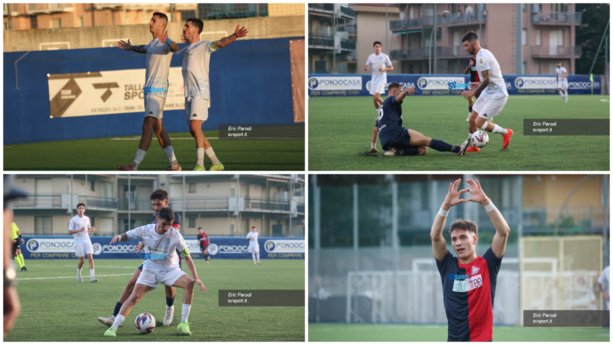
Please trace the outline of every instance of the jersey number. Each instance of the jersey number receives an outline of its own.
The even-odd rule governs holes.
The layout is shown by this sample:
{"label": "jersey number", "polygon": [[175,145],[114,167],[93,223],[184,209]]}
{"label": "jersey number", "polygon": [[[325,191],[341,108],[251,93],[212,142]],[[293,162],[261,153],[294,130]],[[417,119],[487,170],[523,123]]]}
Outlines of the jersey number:
{"label": "jersey number", "polygon": [[377,119],[378,123],[381,120],[384,115],[384,112],[382,106],[378,108],[377,111],[379,115]]}

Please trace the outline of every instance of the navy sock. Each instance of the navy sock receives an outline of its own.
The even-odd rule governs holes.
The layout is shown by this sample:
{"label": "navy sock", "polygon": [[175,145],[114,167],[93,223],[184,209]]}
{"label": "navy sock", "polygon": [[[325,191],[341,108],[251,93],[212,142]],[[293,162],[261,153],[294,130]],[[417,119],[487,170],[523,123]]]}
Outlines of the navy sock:
{"label": "navy sock", "polygon": [[118,302],[117,303],[114,309],[113,315],[116,316],[118,315],[120,310],[122,306],[122,303]]}
{"label": "navy sock", "polygon": [[401,156],[418,155],[419,151],[419,148],[417,147],[409,147],[407,148],[399,149],[395,152],[395,156]]}
{"label": "navy sock", "polygon": [[209,254],[205,255],[205,260],[208,261],[209,261]]}
{"label": "navy sock", "polygon": [[469,113],[473,112],[472,111],[472,107],[470,105],[469,107]]}
{"label": "navy sock", "polygon": [[176,298],[172,297],[173,298],[166,297],[166,302],[167,306],[169,306],[170,307],[174,305],[174,299]]}
{"label": "navy sock", "polygon": [[435,139],[432,139],[429,146],[430,147],[438,151],[445,152],[451,152],[458,153],[460,149],[458,148],[460,147],[453,146],[443,141]]}

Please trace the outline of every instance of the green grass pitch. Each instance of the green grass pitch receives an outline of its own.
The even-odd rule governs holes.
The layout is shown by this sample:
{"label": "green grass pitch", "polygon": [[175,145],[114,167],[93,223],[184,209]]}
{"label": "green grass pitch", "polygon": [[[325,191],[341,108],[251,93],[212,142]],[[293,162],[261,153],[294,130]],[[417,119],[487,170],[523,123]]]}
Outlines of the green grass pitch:
{"label": "green grass pitch", "polygon": [[[101,170],[105,171],[118,170],[116,165],[128,165],[134,160],[141,136],[131,136],[129,137],[117,137],[8,145],[4,145],[4,169],[21,171],[26,170]],[[305,170],[305,140],[228,140],[208,139],[226,170],[236,171],[241,170],[261,171]],[[177,159],[183,170],[190,171],[196,166],[197,159],[195,141],[188,131],[183,133],[170,133],[171,142]],[[151,145],[139,170],[149,170],[164,171],[169,164],[154,134]],[[218,138],[218,131],[204,131],[206,138]],[[205,167],[208,171],[211,166],[210,160],[205,156]]]}
{"label": "green grass pitch", "polygon": [[[493,121],[503,127],[514,129],[514,135],[508,150],[502,150],[502,135],[490,134],[490,143],[478,153],[468,153],[463,157],[430,149],[426,156],[380,157],[365,154],[370,148],[371,136],[377,114],[371,97],[309,97],[309,171],[339,170],[344,171],[362,170],[373,171],[407,170],[498,171],[550,170],[559,171],[609,171],[609,136],[523,136],[523,119],[609,119],[609,95],[570,95],[567,103],[562,102],[560,96],[510,96],[504,109]],[[453,145],[460,145],[468,136],[468,101],[458,96],[407,96],[403,103],[403,126],[417,131],[429,137],[445,141]],[[381,151],[380,143],[377,139],[377,148]]]}
{"label": "green grass pitch", "polygon": [[95,341],[147,342],[152,341],[180,342],[189,341],[231,341],[236,342],[305,341],[305,307],[218,307],[218,291],[227,289],[304,290],[304,260],[263,260],[261,265],[254,265],[252,260],[212,260],[209,266],[200,258],[194,262],[199,276],[207,288],[208,292],[195,291],[189,319],[192,336],[183,336],[176,333],[176,328],[181,318],[183,289],[176,289],[174,319],[171,326],[158,326],[151,334],[141,335],[134,327],[134,320],[139,313],[149,312],[161,323],[165,312],[165,293],[162,285],[145,295],[134,307],[118,331],[116,338],[103,337],[107,327],[98,321],[97,317],[111,315],[118,298],[142,260],[95,260],[98,283],[90,283],[87,261],[83,267],[84,283],[77,282],[76,275],[77,260],[26,260],[27,272],[19,272],[18,279],[17,289],[21,303],[22,311],[12,331],[4,341],[53,342],[78,341],[86,342]]}
{"label": "green grass pitch", "polygon": [[[370,324],[311,324],[309,326],[309,342],[325,341],[330,342],[337,341],[370,342],[447,342],[447,326],[437,325],[392,325]],[[608,328],[530,328],[506,326],[493,326],[493,341],[498,342],[576,342],[609,342],[610,337]]]}

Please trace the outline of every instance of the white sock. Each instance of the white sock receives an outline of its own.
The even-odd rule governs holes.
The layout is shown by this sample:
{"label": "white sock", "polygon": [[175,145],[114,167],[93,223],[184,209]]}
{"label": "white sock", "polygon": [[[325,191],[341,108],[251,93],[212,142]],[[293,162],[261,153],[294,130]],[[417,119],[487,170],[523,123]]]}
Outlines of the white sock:
{"label": "white sock", "polygon": [[93,279],[94,279],[94,269],[90,269],[90,278]]}
{"label": "white sock", "polygon": [[116,316],[115,315],[111,315],[110,318],[113,322],[116,318]]}
{"label": "white sock", "polygon": [[376,148],[376,143],[371,143],[371,148]]}
{"label": "white sock", "polygon": [[81,275],[81,269],[78,269],[77,277],[78,276],[80,279]]}
{"label": "white sock", "polygon": [[260,254],[258,251],[257,256],[257,261],[259,264],[260,260]]}
{"label": "white sock", "polygon": [[138,149],[137,150],[136,156],[132,165],[138,167],[139,164],[144,160],[145,154],[148,152]]}
{"label": "white sock", "polygon": [[501,127],[496,124],[493,130],[492,131],[493,133],[497,133],[502,134],[504,135],[508,133],[508,130]]}
{"label": "white sock", "polygon": [[560,90],[559,93],[562,97],[564,97],[564,93],[563,90]]}
{"label": "white sock", "polygon": [[175,155],[174,156],[174,151],[171,145],[164,148],[163,149],[164,153],[166,156],[168,160],[170,165],[177,161]]}
{"label": "white sock", "polygon": [[211,160],[214,165],[216,164],[220,164],[220,162],[216,156],[211,146],[205,150],[206,155],[207,155]]}
{"label": "white sock", "polygon": [[565,98],[568,98],[568,91],[566,90],[564,90]]}
{"label": "white sock", "polygon": [[256,253],[254,252],[252,252],[252,257],[255,264],[256,262]]}
{"label": "white sock", "polygon": [[115,318],[113,325],[111,327],[115,330],[117,330],[120,325],[122,324],[125,319],[125,317],[120,314],[118,314]]}
{"label": "white sock", "polygon": [[183,304],[182,307],[182,317],[181,322],[188,322],[188,317],[190,312],[191,306],[190,304]]}
{"label": "white sock", "polygon": [[204,163],[203,162],[204,158],[205,150],[204,148],[197,148],[197,165],[204,167]]}

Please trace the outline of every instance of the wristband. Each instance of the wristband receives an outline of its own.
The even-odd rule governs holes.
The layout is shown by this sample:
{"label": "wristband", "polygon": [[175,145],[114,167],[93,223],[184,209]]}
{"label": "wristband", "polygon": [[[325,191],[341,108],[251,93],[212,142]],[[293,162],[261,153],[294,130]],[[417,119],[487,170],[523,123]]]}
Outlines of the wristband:
{"label": "wristband", "polygon": [[496,207],[493,203],[493,202],[490,201],[490,203],[488,205],[484,206],[486,211],[489,213],[490,212],[495,209],[496,209]]}
{"label": "wristband", "polygon": [[170,38],[167,38],[167,40],[166,45],[170,46],[173,42]]}
{"label": "wristband", "polygon": [[447,217],[447,216],[449,212],[449,210],[446,211],[442,209],[442,206],[438,212],[438,216],[439,215],[442,217]]}

